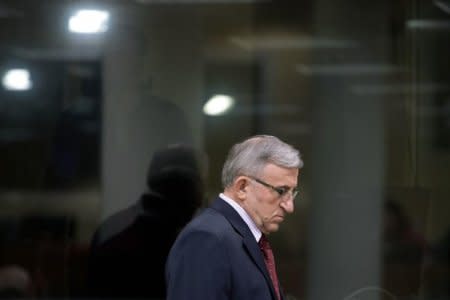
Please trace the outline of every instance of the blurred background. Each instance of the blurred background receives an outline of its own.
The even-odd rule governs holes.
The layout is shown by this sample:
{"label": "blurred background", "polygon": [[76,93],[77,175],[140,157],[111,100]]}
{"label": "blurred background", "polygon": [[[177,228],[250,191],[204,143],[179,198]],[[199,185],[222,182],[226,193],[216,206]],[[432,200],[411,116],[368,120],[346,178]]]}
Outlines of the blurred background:
{"label": "blurred background", "polygon": [[0,295],[45,298],[85,298],[89,244],[101,221],[134,203],[145,189],[147,167],[155,150],[170,144],[188,144],[199,151],[205,191],[202,202],[205,207],[221,190],[220,173],[227,152],[232,145],[253,134],[273,134],[300,149],[305,165],[300,176],[301,195],[296,201],[296,211],[272,238],[281,283],[291,299],[449,299],[450,185],[450,1],[442,0],[359,1],[355,0],[261,1],[255,0],[0,0]]}

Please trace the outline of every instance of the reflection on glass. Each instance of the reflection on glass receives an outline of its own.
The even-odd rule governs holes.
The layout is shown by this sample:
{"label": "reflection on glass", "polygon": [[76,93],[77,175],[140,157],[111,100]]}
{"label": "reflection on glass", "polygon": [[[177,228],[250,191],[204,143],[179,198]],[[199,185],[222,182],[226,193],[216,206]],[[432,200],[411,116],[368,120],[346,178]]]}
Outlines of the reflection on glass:
{"label": "reflection on glass", "polygon": [[104,32],[108,29],[109,13],[105,11],[93,10],[81,10],[76,12],[73,16],[70,17],[68,24],[69,30],[76,33],[91,34],[96,33],[100,33]]}
{"label": "reflection on glass", "polygon": [[32,88],[32,82],[29,71],[25,69],[12,69],[7,71],[5,75],[3,76],[2,81],[3,87],[7,90],[17,91],[21,91],[28,90]]}
{"label": "reflection on glass", "polygon": [[255,134],[274,134],[302,149],[307,164],[301,173],[302,193],[294,213],[271,242],[276,253],[279,278],[289,299],[423,299],[440,300],[449,298],[448,239],[450,227],[450,124],[449,1],[359,1],[355,0],[267,1],[102,1],[86,6],[86,1],[1,1],[0,18],[0,295],[42,298],[90,297],[87,283],[91,241],[97,229],[110,215],[134,205],[146,188],[145,175],[153,153],[165,144],[183,143],[205,152],[205,200],[221,191],[220,173],[227,150],[236,142]]}

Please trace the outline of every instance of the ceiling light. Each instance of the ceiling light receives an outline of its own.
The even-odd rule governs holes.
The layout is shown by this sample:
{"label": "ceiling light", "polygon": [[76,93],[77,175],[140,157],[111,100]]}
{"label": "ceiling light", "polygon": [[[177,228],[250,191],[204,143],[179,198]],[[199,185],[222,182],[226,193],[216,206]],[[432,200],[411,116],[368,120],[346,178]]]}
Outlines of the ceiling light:
{"label": "ceiling light", "polygon": [[399,67],[393,65],[379,64],[312,64],[310,65],[300,64],[295,67],[295,70],[304,75],[370,75],[377,75],[388,74],[402,71],[403,69]]}
{"label": "ceiling light", "polygon": [[178,3],[185,4],[224,4],[235,3],[239,4],[240,3],[245,4],[250,3],[263,2],[267,0],[136,0],[137,3],[144,4],[180,4]]}
{"label": "ceiling light", "polygon": [[32,88],[32,82],[29,71],[25,69],[12,69],[8,71],[7,71],[3,77],[2,80],[3,87],[7,90],[16,91],[23,91],[28,90]]}
{"label": "ceiling light", "polygon": [[109,13],[107,11],[97,10],[80,10],[70,17],[68,25],[71,32],[88,34],[99,33],[105,32],[108,28]]}
{"label": "ceiling light", "polygon": [[450,87],[448,84],[430,83],[402,83],[398,84],[378,84],[354,85],[350,87],[351,92],[357,95],[396,95],[412,93],[413,94],[434,94],[440,92],[446,92],[450,91]]}
{"label": "ceiling light", "polygon": [[215,95],[209,99],[205,104],[203,108],[203,112],[207,115],[214,116],[222,115],[224,114],[231,109],[234,104],[234,99],[231,97],[227,95]]}
{"label": "ceiling light", "polygon": [[413,20],[409,20],[406,22],[406,26],[410,29],[416,29],[435,30],[449,30],[450,28],[450,21],[446,20],[435,20],[415,19],[411,19]]}
{"label": "ceiling light", "polygon": [[229,41],[233,44],[248,51],[255,50],[271,50],[294,49],[339,49],[356,48],[360,45],[355,41],[351,40],[335,39],[311,37],[302,37],[286,35],[270,35],[266,36],[236,36],[230,37]]}

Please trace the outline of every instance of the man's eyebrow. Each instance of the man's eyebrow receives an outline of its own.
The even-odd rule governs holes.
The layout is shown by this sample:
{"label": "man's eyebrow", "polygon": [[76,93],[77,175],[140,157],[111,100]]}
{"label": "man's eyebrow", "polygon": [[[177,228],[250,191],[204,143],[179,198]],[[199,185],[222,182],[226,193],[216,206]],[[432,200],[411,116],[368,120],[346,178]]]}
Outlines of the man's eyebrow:
{"label": "man's eyebrow", "polygon": [[291,189],[296,189],[296,187],[290,187],[286,185],[282,185],[284,186],[280,186],[276,188],[282,189],[286,191],[290,190]]}
{"label": "man's eyebrow", "polygon": [[296,188],[299,186],[296,185],[291,187],[291,186],[286,185],[282,185],[278,187],[283,188],[288,188],[288,189],[292,188]]}

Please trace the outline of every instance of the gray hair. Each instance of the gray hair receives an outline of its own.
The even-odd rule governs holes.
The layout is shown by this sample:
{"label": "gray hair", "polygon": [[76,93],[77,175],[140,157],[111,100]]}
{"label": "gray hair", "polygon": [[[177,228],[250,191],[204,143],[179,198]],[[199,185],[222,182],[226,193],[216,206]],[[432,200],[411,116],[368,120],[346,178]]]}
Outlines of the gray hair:
{"label": "gray hair", "polygon": [[276,137],[267,135],[257,135],[247,139],[240,143],[236,144],[232,147],[224,164],[222,172],[222,183],[224,188],[229,187],[233,182],[235,178],[241,175],[257,176],[268,163],[274,164],[280,167],[289,168],[303,168],[303,162],[300,157],[300,152],[290,145],[285,143]]}

